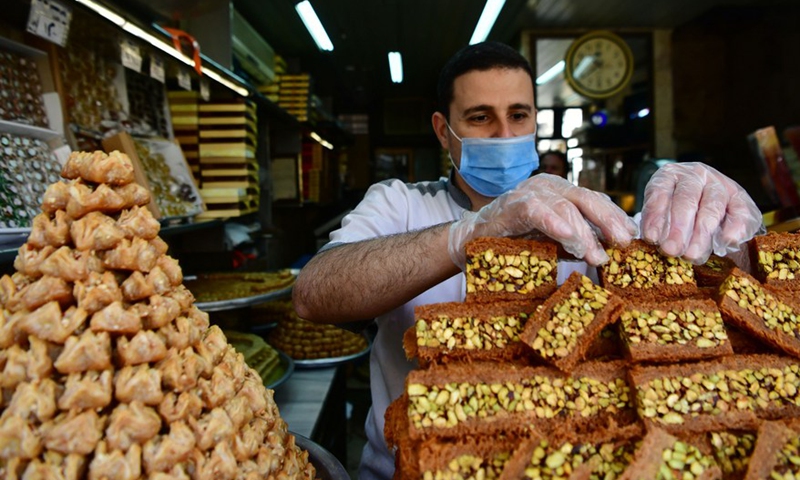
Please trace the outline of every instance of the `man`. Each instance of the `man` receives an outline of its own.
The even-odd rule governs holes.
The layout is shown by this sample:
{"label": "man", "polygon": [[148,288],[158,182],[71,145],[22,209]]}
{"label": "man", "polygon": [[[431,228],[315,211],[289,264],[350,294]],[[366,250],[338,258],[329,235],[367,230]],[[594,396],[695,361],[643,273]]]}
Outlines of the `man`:
{"label": "man", "polygon": [[546,173],[566,178],[570,168],[566,154],[560,151],[555,150],[551,150],[542,154],[541,156],[539,168],[535,173]]}
{"label": "man", "polygon": [[[299,316],[317,322],[338,323],[375,318],[378,328],[370,359],[372,406],[365,425],[368,441],[363,454],[359,477],[389,479],[394,471],[393,454],[387,450],[383,437],[384,413],[389,403],[402,394],[404,379],[414,365],[406,359],[402,346],[403,332],[412,325],[415,305],[464,300],[464,244],[477,236],[511,236],[538,232],[560,243],[568,252],[585,262],[559,263],[559,278],[564,279],[570,270],[586,271],[609,260],[598,238],[625,246],[637,233],[637,224],[604,195],[571,185],[566,179],[546,174],[529,177],[537,165],[535,141],[534,77],[527,61],[507,45],[489,42],[463,48],[443,67],[438,86],[439,106],[431,121],[442,147],[448,150],[454,167],[449,179],[409,184],[393,179],[371,186],[361,203],[342,222],[342,228],[332,233],[330,242],[302,270],[293,289],[294,306]],[[644,239],[659,245],[666,254],[703,262],[712,251],[728,253],[750,238],[761,225],[760,213],[750,198],[736,183],[707,167],[695,164],[665,168],[654,176],[641,222]]]}

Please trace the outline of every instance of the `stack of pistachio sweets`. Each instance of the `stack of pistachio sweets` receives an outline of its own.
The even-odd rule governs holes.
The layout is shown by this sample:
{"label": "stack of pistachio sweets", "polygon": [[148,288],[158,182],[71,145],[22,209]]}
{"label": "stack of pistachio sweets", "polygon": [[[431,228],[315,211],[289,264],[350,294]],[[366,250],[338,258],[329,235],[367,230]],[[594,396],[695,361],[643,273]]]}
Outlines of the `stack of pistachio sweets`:
{"label": "stack of pistachio sweets", "polygon": [[159,224],[144,206],[151,200],[148,192],[134,181],[132,164],[124,154],[82,153],[71,154],[61,174],[66,180],[49,185],[43,200],[42,213],[36,217],[27,243],[20,248],[13,275],[0,278],[0,478],[118,479],[157,478],[229,479],[240,478],[311,478],[316,474],[280,417],[270,390],[265,389],[260,378],[229,345],[219,327],[209,327],[207,315],[195,308],[193,295],[182,285],[183,277],[178,263],[166,254],[167,246],[158,236]]}

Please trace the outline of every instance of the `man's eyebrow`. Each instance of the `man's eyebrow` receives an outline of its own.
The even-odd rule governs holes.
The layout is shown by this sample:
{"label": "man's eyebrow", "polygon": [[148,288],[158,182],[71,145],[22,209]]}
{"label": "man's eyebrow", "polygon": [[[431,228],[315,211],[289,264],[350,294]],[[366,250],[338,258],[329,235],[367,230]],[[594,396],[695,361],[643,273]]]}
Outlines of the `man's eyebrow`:
{"label": "man's eyebrow", "polygon": [[[462,116],[466,117],[472,114],[477,113],[494,110],[494,107],[490,105],[479,105],[470,107],[462,112]],[[523,110],[529,112],[533,112],[533,106],[529,104],[523,103],[516,103],[509,106],[509,110]]]}

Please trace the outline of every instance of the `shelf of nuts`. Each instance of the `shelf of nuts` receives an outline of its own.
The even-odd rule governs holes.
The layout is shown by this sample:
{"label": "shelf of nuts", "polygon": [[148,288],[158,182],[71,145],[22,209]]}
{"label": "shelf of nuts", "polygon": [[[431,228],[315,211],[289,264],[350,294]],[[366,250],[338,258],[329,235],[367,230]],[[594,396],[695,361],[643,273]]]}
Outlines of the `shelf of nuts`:
{"label": "shelf of nuts", "polygon": [[277,326],[268,333],[267,338],[268,343],[285,353],[295,360],[295,366],[302,368],[327,367],[354,360],[369,352],[370,344],[366,337],[331,325],[315,323],[302,319],[291,308],[286,315],[278,321]]}
{"label": "shelf of nuts", "polygon": [[46,186],[59,180],[61,168],[60,164],[45,141],[23,135],[0,132],[0,152],[3,160],[0,164],[0,228],[5,229],[28,228],[34,216],[39,212]]}
{"label": "shelf of nuts", "polygon": [[202,202],[188,167],[183,158],[173,158],[181,153],[177,146],[169,142],[163,141],[151,141],[140,139],[134,139],[136,153],[144,168],[152,195],[155,199],[162,217],[167,218],[193,216],[203,211]]}
{"label": "shelf of nuts", "polygon": [[27,55],[13,51],[15,44],[1,38],[0,45],[0,119],[48,128],[48,122],[42,96],[43,89],[37,65],[34,59]]}

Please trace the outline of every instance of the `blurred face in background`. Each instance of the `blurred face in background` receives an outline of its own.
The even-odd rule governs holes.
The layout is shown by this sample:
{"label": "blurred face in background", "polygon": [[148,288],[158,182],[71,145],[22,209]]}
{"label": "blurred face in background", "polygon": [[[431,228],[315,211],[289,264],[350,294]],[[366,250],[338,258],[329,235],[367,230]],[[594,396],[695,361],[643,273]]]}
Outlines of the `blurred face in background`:
{"label": "blurred face in background", "polygon": [[547,173],[567,178],[567,166],[563,160],[558,155],[550,154],[544,154],[540,160],[539,173]]}

